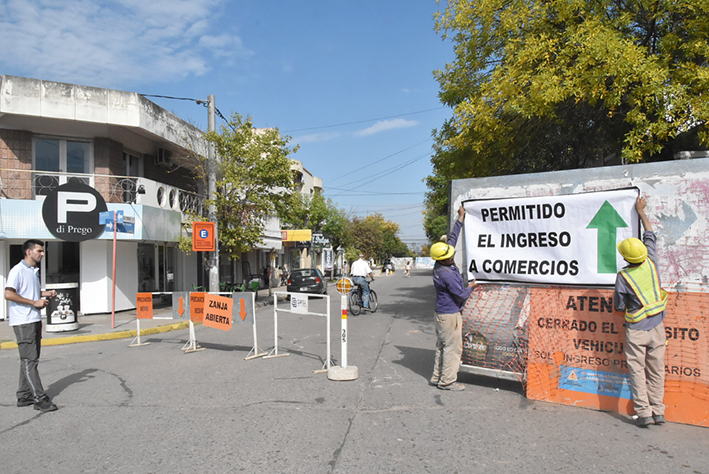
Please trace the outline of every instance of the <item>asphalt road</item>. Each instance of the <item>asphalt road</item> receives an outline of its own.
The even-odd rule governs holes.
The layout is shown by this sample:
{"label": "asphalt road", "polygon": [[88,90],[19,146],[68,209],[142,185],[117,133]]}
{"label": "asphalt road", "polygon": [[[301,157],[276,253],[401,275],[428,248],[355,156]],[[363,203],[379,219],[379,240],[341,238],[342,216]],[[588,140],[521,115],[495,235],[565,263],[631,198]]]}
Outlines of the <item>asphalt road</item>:
{"label": "asphalt road", "polygon": [[[279,352],[291,354],[280,358],[244,360],[253,344],[251,326],[236,326],[229,332],[197,326],[197,341],[207,350],[186,355],[180,350],[188,339],[187,329],[143,338],[151,345],[129,349],[125,340],[45,347],[40,366],[43,382],[60,410],[47,414],[14,405],[19,363],[16,350],[0,351],[0,473],[194,473],[340,473],[377,472],[542,473],[709,473],[709,430],[672,423],[638,430],[625,416],[526,400],[519,384],[460,374],[467,388],[464,392],[444,392],[428,385],[435,341],[432,317],[434,295],[428,271],[418,271],[408,280],[400,274],[378,277],[373,286],[379,294],[380,311],[349,318],[349,362],[360,370],[357,381],[331,382],[325,374],[312,374],[323,365],[326,351],[325,317],[279,312]],[[259,346],[269,351],[273,346],[273,307],[257,310]],[[340,296],[331,290],[332,355],[339,364]],[[310,311],[325,311],[324,304],[311,303]]]}

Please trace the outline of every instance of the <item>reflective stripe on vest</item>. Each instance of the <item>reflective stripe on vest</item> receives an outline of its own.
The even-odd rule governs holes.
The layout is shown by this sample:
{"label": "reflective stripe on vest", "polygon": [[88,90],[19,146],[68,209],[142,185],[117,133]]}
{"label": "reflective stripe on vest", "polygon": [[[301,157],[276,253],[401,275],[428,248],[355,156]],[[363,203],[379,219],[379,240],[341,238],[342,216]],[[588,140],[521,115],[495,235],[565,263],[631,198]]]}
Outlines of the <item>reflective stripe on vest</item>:
{"label": "reflective stripe on vest", "polygon": [[646,318],[660,313],[665,310],[668,296],[666,291],[660,287],[660,283],[658,273],[655,264],[651,259],[647,258],[641,265],[625,269],[620,272],[634,292],[643,306],[635,312],[629,313],[626,307],[625,320],[631,323],[636,323]]}

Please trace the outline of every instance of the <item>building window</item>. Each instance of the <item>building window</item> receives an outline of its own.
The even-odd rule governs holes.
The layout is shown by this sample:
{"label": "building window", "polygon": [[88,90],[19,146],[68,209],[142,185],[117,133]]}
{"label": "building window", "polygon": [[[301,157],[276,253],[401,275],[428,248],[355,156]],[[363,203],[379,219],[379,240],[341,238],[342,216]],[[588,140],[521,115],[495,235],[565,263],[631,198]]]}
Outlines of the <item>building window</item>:
{"label": "building window", "polygon": [[60,185],[75,179],[93,187],[93,176],[87,176],[93,168],[92,144],[89,142],[49,138],[34,138],[33,143],[33,170],[38,171],[44,171],[45,173],[33,172],[33,191],[35,196],[48,194],[51,190]]}

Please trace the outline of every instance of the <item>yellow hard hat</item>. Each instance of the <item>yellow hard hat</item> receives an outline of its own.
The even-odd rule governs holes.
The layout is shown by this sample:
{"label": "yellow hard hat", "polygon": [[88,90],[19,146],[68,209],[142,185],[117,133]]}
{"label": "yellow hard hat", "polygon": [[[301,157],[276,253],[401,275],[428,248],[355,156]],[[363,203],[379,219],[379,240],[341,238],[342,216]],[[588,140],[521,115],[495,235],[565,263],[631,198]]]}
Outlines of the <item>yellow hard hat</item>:
{"label": "yellow hard hat", "polygon": [[622,257],[627,261],[631,263],[643,263],[647,257],[647,249],[644,243],[636,237],[632,237],[624,240],[617,245],[617,248]]}
{"label": "yellow hard hat", "polygon": [[431,246],[430,254],[433,259],[437,261],[441,260],[445,260],[453,256],[455,252],[455,248],[452,246],[442,242],[437,242]]}

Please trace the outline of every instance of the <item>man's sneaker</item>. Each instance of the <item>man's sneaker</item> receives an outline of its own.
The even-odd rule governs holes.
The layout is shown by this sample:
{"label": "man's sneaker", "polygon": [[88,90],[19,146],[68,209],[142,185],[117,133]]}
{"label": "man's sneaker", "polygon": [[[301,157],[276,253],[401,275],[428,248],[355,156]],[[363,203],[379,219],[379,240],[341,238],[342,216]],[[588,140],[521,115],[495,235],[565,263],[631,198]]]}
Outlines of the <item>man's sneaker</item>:
{"label": "man's sneaker", "polygon": [[44,413],[48,412],[55,411],[58,409],[56,405],[47,398],[45,398],[35,403],[34,406],[35,410],[39,410]]}
{"label": "man's sneaker", "polygon": [[19,407],[23,407],[30,406],[35,404],[35,402],[34,400],[30,398],[31,399],[18,399],[17,402],[17,406]]}
{"label": "man's sneaker", "polygon": [[434,382],[430,380],[428,381],[428,385],[438,387],[438,382]]}
{"label": "man's sneaker", "polygon": [[635,421],[636,426],[641,427],[647,427],[654,422],[652,417],[638,417]]}
{"label": "man's sneaker", "polygon": [[664,424],[665,423],[665,419],[664,415],[653,415],[652,417],[656,425]]}
{"label": "man's sneaker", "polygon": [[443,385],[439,384],[438,387],[439,389],[444,390],[457,391],[461,391],[465,390],[465,386],[461,383],[454,383],[446,385]]}

